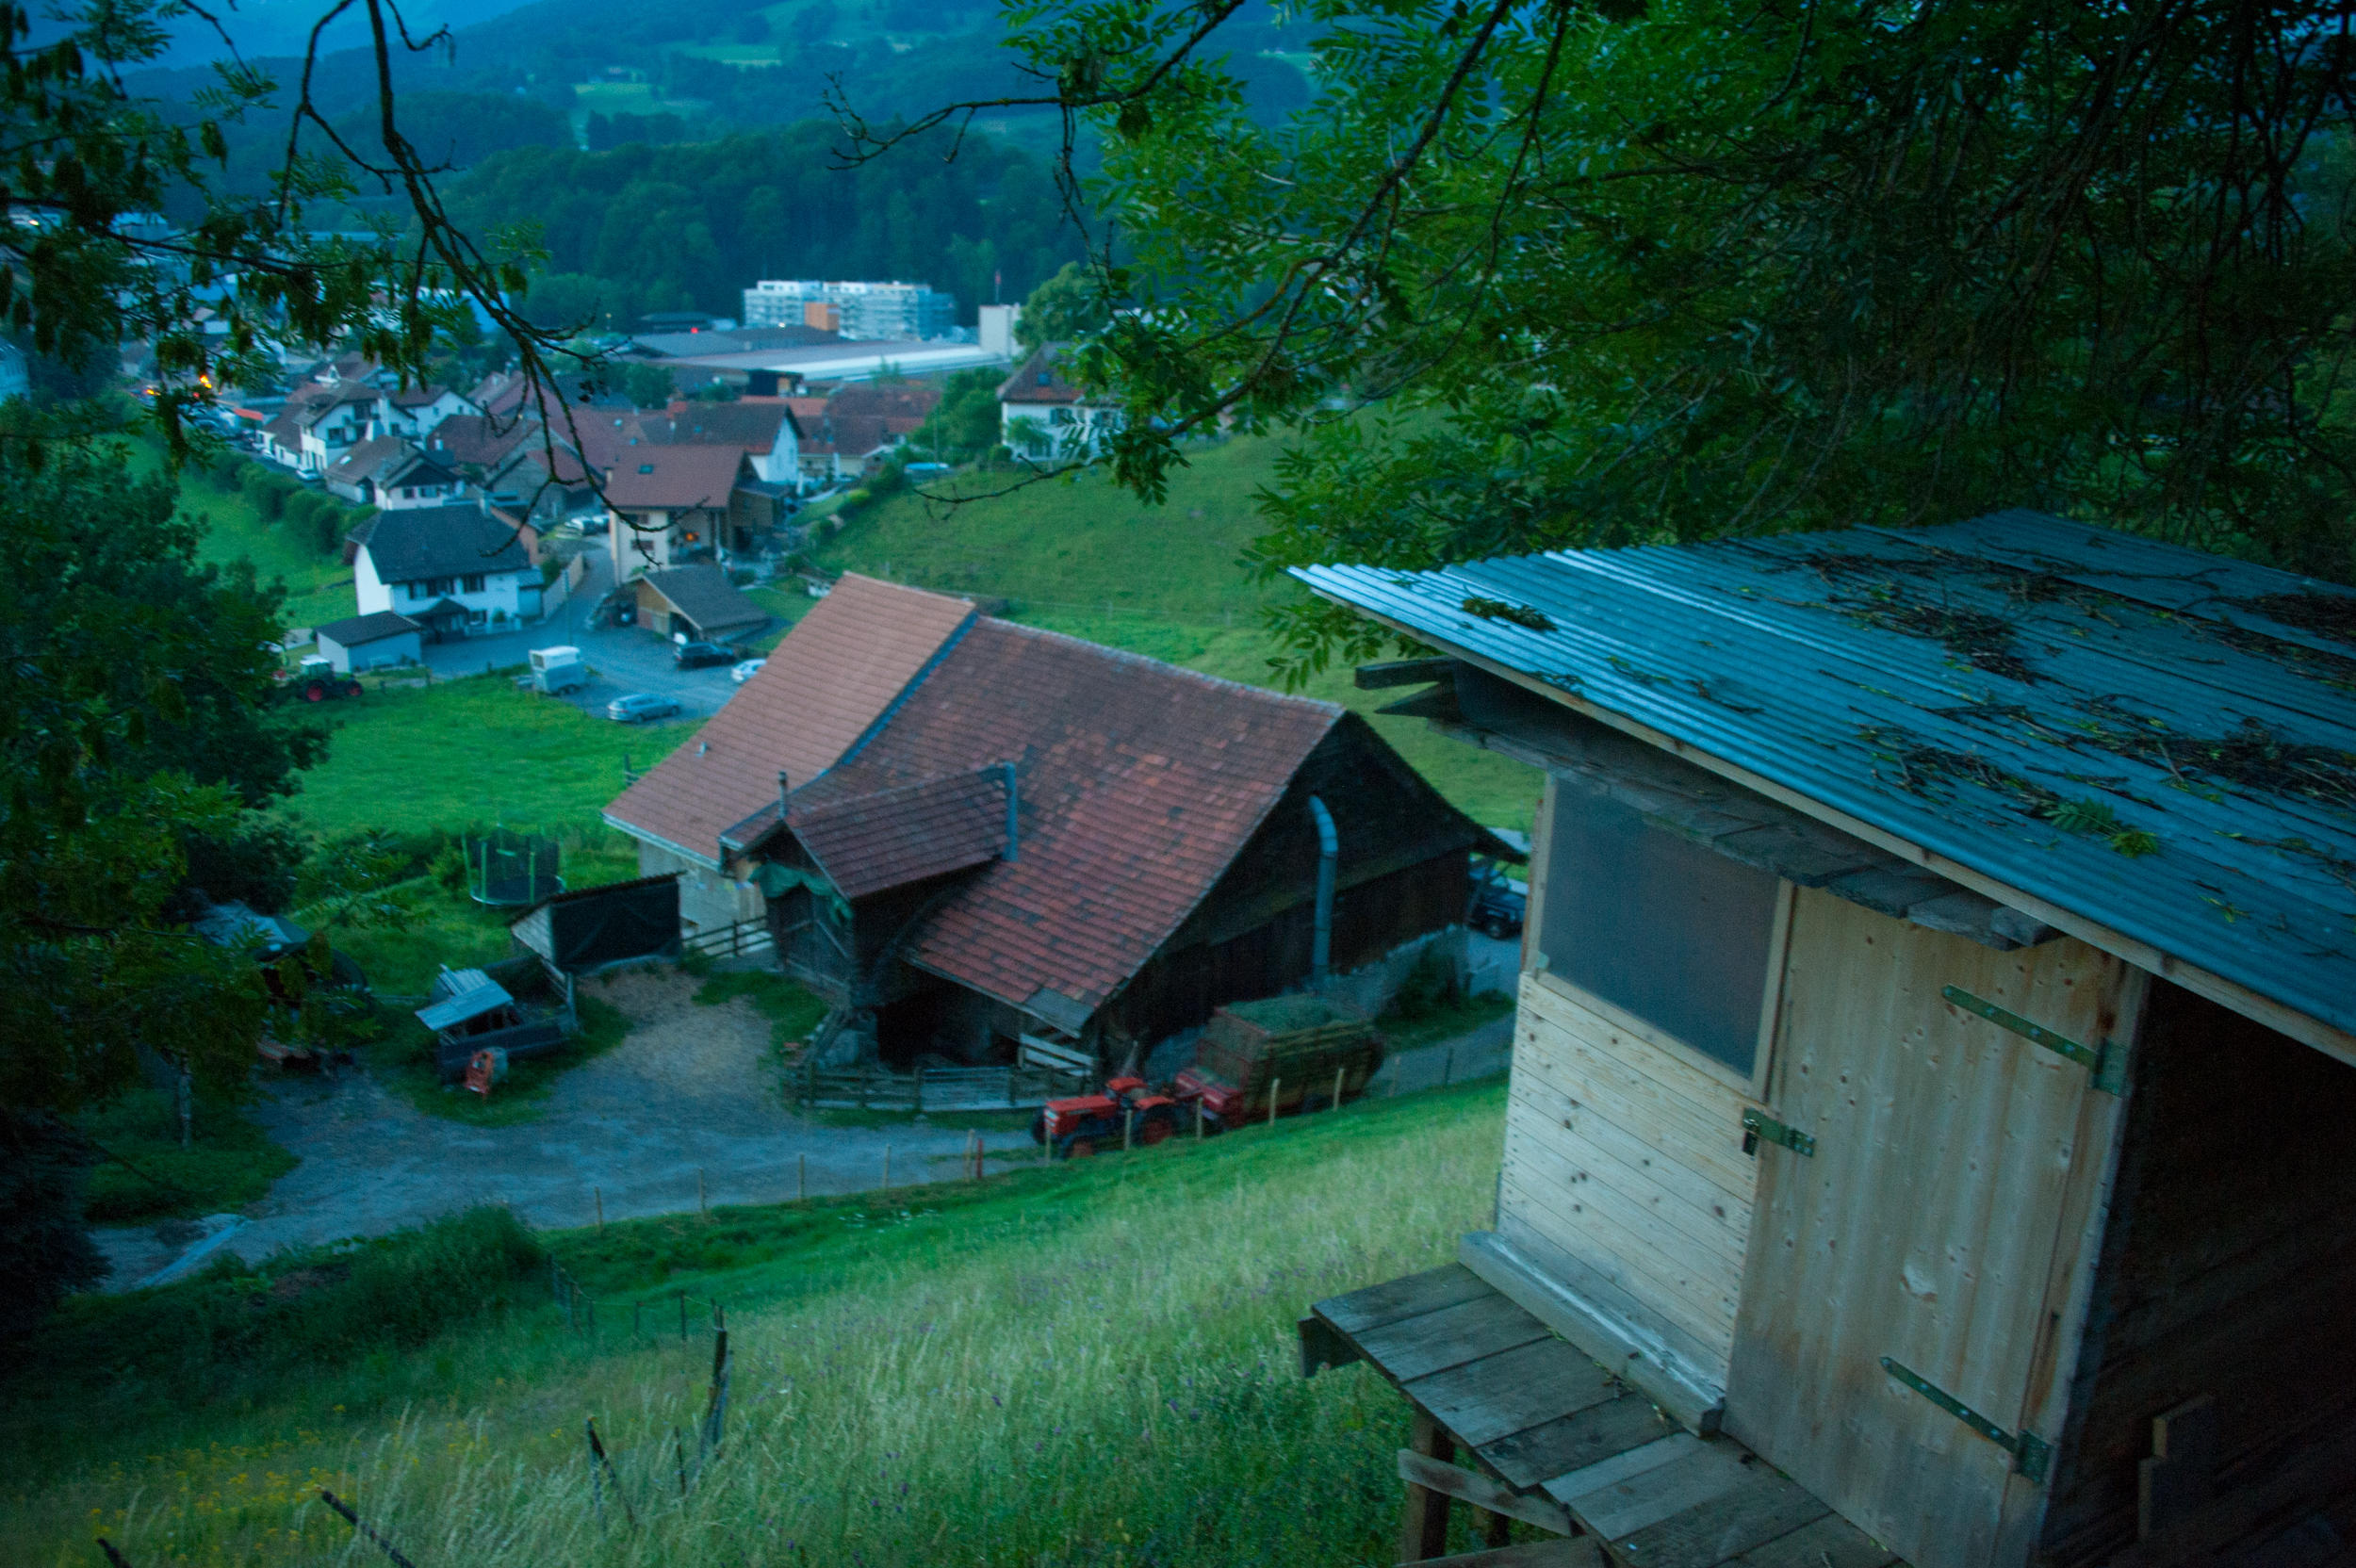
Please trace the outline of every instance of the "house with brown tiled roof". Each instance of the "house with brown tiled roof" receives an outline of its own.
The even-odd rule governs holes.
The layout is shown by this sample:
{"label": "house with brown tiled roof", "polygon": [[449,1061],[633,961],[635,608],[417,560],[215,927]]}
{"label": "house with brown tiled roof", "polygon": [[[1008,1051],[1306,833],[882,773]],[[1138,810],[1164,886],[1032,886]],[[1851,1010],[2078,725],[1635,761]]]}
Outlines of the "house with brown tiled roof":
{"label": "house with brown tiled roof", "polygon": [[1471,894],[1468,855],[1511,852],[1445,802],[1360,718],[1336,705],[1259,690],[981,613],[965,600],[846,575],[696,737],[611,803],[604,820],[639,841],[645,873],[679,872],[687,936],[739,926],[767,937],[786,969],[829,1000],[857,1037],[897,1065],[929,1054],[969,1062],[1008,1059],[1024,1035],[1068,1042],[1117,1065],[1203,1024],[1216,1005],[1297,989],[1323,967],[1329,978],[1390,973],[1428,943],[1459,943]]}
{"label": "house with brown tiled roof", "polygon": [[1088,393],[1068,373],[1069,344],[1048,343],[1034,351],[1000,386],[1002,442],[1020,456],[1038,461],[1078,461],[1094,455],[1110,435],[1121,427],[1123,415],[1118,403]]}
{"label": "house with brown tiled roof", "polygon": [[606,475],[604,495],[608,511],[609,544],[617,581],[626,581],[644,573],[713,558],[721,550],[743,550],[751,543],[739,535],[730,519],[737,486],[756,481],[749,460],[741,447],[691,444],[663,446],[642,444],[620,451]]}
{"label": "house with brown tiled roof", "polygon": [[[852,383],[841,386],[824,400],[795,398],[783,400],[795,415],[805,436],[799,447],[799,466],[803,479],[822,484],[871,473],[924,423],[942,397],[940,387],[909,384]],[[807,404],[817,404],[815,416],[803,412]]]}

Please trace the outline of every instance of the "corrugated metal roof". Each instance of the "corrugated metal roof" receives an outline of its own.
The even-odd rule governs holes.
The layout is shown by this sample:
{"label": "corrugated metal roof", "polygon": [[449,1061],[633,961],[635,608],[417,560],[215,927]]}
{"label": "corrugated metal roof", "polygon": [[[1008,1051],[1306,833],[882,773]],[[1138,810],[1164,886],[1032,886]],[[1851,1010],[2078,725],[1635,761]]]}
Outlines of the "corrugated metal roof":
{"label": "corrugated metal roof", "polygon": [[2345,1031],[2356,1029],[2356,592],[2278,571],[2021,511],[1929,530],[1857,530],[1692,546],[1561,552],[1418,571],[1328,565],[1293,573],[1318,593],[1378,615],[1442,645],[1530,676]]}
{"label": "corrugated metal roof", "polygon": [[514,999],[508,991],[479,970],[450,972],[436,980],[448,980],[446,998],[414,1013],[424,1026],[437,1033],[512,1004]]}

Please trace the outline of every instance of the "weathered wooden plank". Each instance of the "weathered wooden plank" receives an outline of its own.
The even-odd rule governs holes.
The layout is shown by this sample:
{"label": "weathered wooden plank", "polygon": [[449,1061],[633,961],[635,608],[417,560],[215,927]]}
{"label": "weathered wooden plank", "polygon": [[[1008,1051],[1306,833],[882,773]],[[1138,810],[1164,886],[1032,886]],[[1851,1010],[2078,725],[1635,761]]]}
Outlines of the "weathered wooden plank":
{"label": "weathered wooden plank", "polygon": [[1466,1301],[1494,1292],[1462,1265],[1449,1265],[1430,1271],[1395,1280],[1312,1304],[1312,1309],[1343,1332],[1354,1336],[1366,1330]]}
{"label": "weathered wooden plank", "polygon": [[[1731,1187],[1656,1136],[1632,1131],[1591,1105],[1574,1104],[1569,1096],[1528,1078],[1511,1087],[1508,1107],[1508,1127],[1528,1133],[1535,1141],[1574,1160],[1601,1160],[1627,1176],[1614,1184],[1636,1195],[1653,1188],[1709,1233],[1722,1233],[1746,1239],[1754,1188],[1750,1184]],[[1731,1129],[1720,1129],[1718,1154],[1728,1142],[1740,1152],[1740,1110]]]}
{"label": "weathered wooden plank", "polygon": [[1527,1489],[1593,1464],[1615,1454],[1658,1442],[1679,1429],[1643,1396],[1619,1393],[1584,1409],[1475,1447],[1479,1457],[1513,1485]]}
{"label": "weathered wooden plank", "polygon": [[1600,1544],[1591,1537],[1577,1537],[1517,1544],[1414,1562],[1411,1568],[1608,1568]]}
{"label": "weathered wooden plank", "polygon": [[1546,1238],[1612,1278],[1646,1305],[1705,1343],[1721,1362],[1729,1354],[1739,1306],[1740,1274],[1719,1260],[1695,1257],[1688,1245],[1631,1215],[1609,1194],[1586,1195],[1584,1188],[1568,1191],[1546,1180],[1511,1151],[1504,1164],[1503,1209],[1522,1216]]}
{"label": "weathered wooden plank", "polygon": [[1610,1388],[1610,1378],[1592,1359],[1562,1341],[1549,1339],[1434,1374],[1401,1385],[1406,1393],[1467,1445],[1476,1447],[1595,1402]]}
{"label": "weathered wooden plank", "polygon": [[1830,1514],[1825,1503],[1754,1458],[1737,1485],[1665,1519],[1613,1541],[1612,1548],[1645,1568],[1709,1568]]}
{"label": "weathered wooden plank", "polygon": [[1514,1153],[1562,1187],[1599,1188],[1629,1215],[1673,1234],[1677,1245],[1698,1250],[1730,1266],[1739,1275],[1747,1238],[1747,1207],[1721,1193],[1712,1208],[1696,1207],[1653,1171],[1672,1165],[1664,1155],[1654,1153],[1652,1167],[1643,1167],[1622,1160],[1572,1128],[1549,1127],[1523,1119],[1509,1120],[1508,1136]]}
{"label": "weathered wooden plank", "polygon": [[1756,1474],[1760,1462],[1737,1445],[1723,1442],[1702,1443],[1684,1457],[1581,1495],[1560,1499],[1591,1532],[1615,1544],[1703,1504],[1734,1492]]}
{"label": "weathered wooden plank", "polygon": [[[1419,1561],[1442,1557],[1447,1550],[1453,1494],[1410,1483],[1405,1487],[1399,1552],[1402,1561]],[[1456,1442],[1448,1429],[1422,1407],[1411,1408],[1411,1432],[1414,1450],[1436,1463],[1450,1463],[1455,1457]]]}
{"label": "weathered wooden plank", "polygon": [[2077,1038],[2097,1038],[2109,961],[2070,940],[2004,953],[1882,916],[1823,892],[1802,892],[1793,920],[1775,1100],[1782,1119],[1816,1136],[1813,1158],[1762,1148],[1762,1184],[1726,1399],[1726,1429],[1921,1568],[1963,1568],[2023,1556],[1998,1550],[2011,1470],[2008,1455],[1903,1384],[1872,1375],[1887,1355],[1968,1404],[2017,1425],[2054,1327],[2043,1304],[2063,1227],[2064,1197],[2081,1153],[2079,1109],[2087,1071],[1945,1003],[1940,988],[1953,984]]}
{"label": "weathered wooden plank", "polygon": [[1544,1495],[1523,1495],[1479,1474],[1438,1461],[1411,1448],[1399,1450],[1398,1462],[1401,1480],[1448,1494],[1494,1515],[1498,1513],[1562,1535],[1576,1533],[1568,1513]]}
{"label": "weathered wooden plank", "polygon": [[1702,1451],[1703,1440],[1678,1430],[1651,1443],[1612,1454],[1582,1467],[1543,1482],[1543,1490],[1567,1507],[1575,1500]]}
{"label": "weathered wooden plank", "polygon": [[1836,1514],[1831,1514],[1745,1552],[1736,1560],[1746,1568],[1890,1568],[1900,1561],[1896,1555]]}
{"label": "weathered wooden plank", "polygon": [[1583,1106],[1600,1115],[1641,1143],[1668,1150],[1683,1165],[1731,1193],[1747,1196],[1756,1186],[1756,1167],[1741,1151],[1740,1117],[1750,1099],[1717,1081],[1675,1083],[1675,1065],[1664,1053],[1602,1031],[1592,1036],[1566,1022],[1530,1014],[1517,1026],[1514,1080],[1533,1090],[1552,1089],[1572,1103],[1558,1115],[1573,1115]]}
{"label": "weathered wooden plank", "polygon": [[1502,1295],[1493,1292],[1474,1299],[1361,1331],[1355,1338],[1360,1349],[1395,1380],[1402,1382],[1550,1337],[1547,1328]]}

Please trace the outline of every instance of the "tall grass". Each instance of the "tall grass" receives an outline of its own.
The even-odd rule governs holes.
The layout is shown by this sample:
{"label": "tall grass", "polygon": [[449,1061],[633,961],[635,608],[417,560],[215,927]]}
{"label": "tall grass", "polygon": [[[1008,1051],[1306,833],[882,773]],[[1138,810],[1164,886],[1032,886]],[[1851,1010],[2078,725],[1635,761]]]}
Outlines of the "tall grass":
{"label": "tall grass", "polygon": [[[247,1415],[224,1411],[206,1443],[162,1448],[139,1430],[91,1433],[83,1452],[0,1507],[0,1537],[23,1544],[25,1561],[81,1561],[101,1527],[136,1561],[265,1564],[365,1560],[305,1489],[334,1484],[419,1564],[1292,1564],[1390,1561],[1404,1404],[1365,1367],[1298,1379],[1291,1323],[1307,1301],[1445,1262],[1458,1233],[1489,1218],[1503,1094],[1487,1085],[1187,1143],[894,1198],[717,1215],[767,1255],[721,1272],[661,1275],[646,1266],[647,1239],[697,1226],[684,1217],[554,1238],[556,1252],[603,1299],[600,1349],[554,1327],[546,1315],[400,1354],[369,1375],[402,1397],[363,1419],[340,1412],[363,1368],[339,1367]],[[672,1288],[725,1298],[735,1357],[728,1441],[685,1497],[679,1491],[672,1434],[700,1415],[710,1347],[701,1330],[678,1344]],[[615,1455],[635,1528],[609,1494],[600,1527],[581,1430],[591,1414]],[[628,1297],[654,1301],[653,1333],[630,1340]]]}

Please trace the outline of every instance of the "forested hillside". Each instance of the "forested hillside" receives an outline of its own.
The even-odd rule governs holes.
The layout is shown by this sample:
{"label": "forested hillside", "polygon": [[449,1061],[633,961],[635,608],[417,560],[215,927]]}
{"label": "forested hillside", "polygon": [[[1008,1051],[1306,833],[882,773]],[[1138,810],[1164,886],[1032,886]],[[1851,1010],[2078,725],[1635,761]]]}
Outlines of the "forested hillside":
{"label": "forested hillside", "polygon": [[957,293],[966,318],[993,297],[993,277],[1003,273],[1003,298],[1016,301],[1078,253],[1079,237],[1065,224],[1048,172],[1038,160],[988,138],[969,137],[956,161],[944,161],[946,136],[904,149],[887,160],[844,171],[829,155],[837,134],[829,122],[806,122],[709,142],[665,146],[634,144],[597,155],[552,147],[525,147],[490,156],[450,188],[451,214],[473,233],[526,219],[539,222],[548,253],[548,275],[535,282],[528,308],[548,324],[608,317],[622,325],[645,311],[695,308],[734,317],[741,290],[761,276],[913,278]]}

